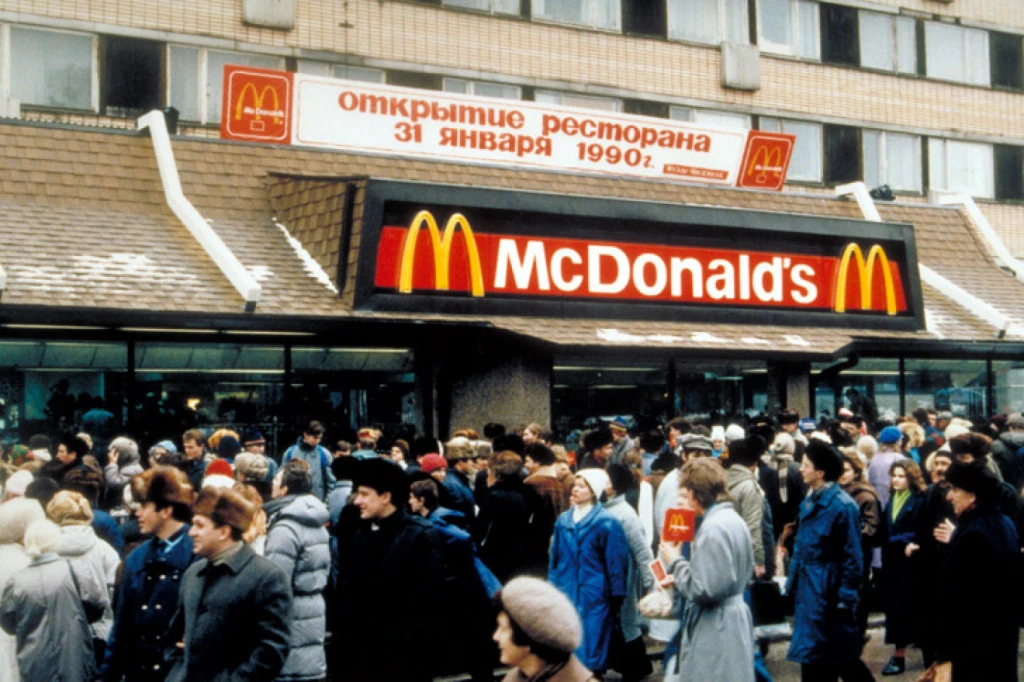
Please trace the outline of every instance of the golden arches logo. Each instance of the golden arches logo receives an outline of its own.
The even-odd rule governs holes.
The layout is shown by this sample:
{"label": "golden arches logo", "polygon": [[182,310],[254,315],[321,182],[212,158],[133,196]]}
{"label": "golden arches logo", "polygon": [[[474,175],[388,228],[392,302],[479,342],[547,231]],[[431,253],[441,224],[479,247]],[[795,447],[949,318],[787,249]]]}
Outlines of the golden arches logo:
{"label": "golden arches logo", "polygon": [[870,310],[874,271],[876,263],[882,270],[885,289],[886,309],[887,315],[897,315],[897,306],[894,282],[888,259],[883,249],[877,244],[870,248],[866,260],[860,246],[854,242],[846,246],[840,262],[837,276],[838,280],[835,295],[835,311],[841,313],[846,311],[846,304],[849,267],[851,259],[855,260],[860,287],[860,298],[861,310]]}
{"label": "golden arches logo", "polygon": [[255,120],[261,120],[261,109],[268,93],[272,96],[273,106],[272,112],[276,112],[273,118],[275,124],[281,122],[281,116],[276,113],[281,111],[280,102],[280,98],[276,88],[272,85],[266,84],[258,94],[256,86],[253,82],[249,82],[244,86],[239,95],[236,103],[234,115],[235,120],[240,120],[247,94],[251,92],[254,111]]}
{"label": "golden arches logo", "polygon": [[417,239],[421,230],[425,227],[430,237],[434,262],[435,289],[439,291],[449,291],[449,274],[452,244],[456,230],[460,230],[465,241],[470,273],[470,289],[473,297],[484,297],[484,286],[479,254],[474,236],[468,221],[461,213],[455,213],[450,216],[441,234],[434,217],[429,211],[423,210],[417,213],[410,225],[402,250],[398,289],[400,293],[411,293]]}
{"label": "golden arches logo", "polygon": [[685,532],[689,530],[685,516],[681,514],[675,514],[670,518],[669,525],[670,529],[680,532]]}
{"label": "golden arches logo", "polygon": [[783,172],[782,163],[782,158],[783,154],[782,149],[777,146],[771,149],[767,146],[761,145],[752,156],[745,173],[745,177],[749,178],[753,177],[756,184],[765,184],[769,173],[779,176]]}

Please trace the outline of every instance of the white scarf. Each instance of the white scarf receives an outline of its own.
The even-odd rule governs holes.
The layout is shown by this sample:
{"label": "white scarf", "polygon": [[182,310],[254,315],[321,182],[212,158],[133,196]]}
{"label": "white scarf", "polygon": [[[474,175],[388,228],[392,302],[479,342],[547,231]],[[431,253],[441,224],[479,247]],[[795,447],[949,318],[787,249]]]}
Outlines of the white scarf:
{"label": "white scarf", "polygon": [[575,505],[572,509],[572,516],[574,523],[578,523],[583,518],[590,512],[594,505],[591,501],[587,503]]}

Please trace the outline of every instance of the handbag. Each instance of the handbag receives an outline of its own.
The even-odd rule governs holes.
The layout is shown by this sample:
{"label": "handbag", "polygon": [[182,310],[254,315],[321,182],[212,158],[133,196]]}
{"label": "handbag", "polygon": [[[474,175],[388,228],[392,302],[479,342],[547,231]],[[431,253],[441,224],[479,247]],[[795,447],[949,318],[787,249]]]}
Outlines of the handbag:
{"label": "handbag", "polygon": [[951,662],[938,662],[930,664],[932,665],[923,672],[917,680],[917,682],[952,682],[952,669]]}
{"label": "handbag", "polygon": [[751,608],[754,625],[758,626],[785,622],[785,604],[778,583],[774,581],[755,580],[750,586]]}

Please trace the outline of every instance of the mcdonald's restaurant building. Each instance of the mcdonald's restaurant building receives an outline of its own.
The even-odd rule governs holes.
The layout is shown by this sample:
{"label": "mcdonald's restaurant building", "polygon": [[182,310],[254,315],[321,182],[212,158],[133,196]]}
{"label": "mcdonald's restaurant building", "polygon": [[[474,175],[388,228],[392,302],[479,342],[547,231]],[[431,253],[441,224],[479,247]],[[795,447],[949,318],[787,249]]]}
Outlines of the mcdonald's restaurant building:
{"label": "mcdonald's restaurant building", "polygon": [[403,423],[443,437],[455,427],[537,421],[567,432],[592,415],[726,415],[788,406],[817,417],[847,405],[860,412],[904,413],[924,404],[971,416],[1024,408],[1024,276],[997,261],[998,245],[962,206],[942,206],[729,187],[426,158],[169,135],[151,113],[132,132],[20,121],[0,122],[0,432],[8,441],[79,418],[89,399],[100,395],[126,430],[151,443],[193,423],[258,425],[279,449],[290,443],[301,420],[318,416],[338,435],[370,422],[395,435]]}

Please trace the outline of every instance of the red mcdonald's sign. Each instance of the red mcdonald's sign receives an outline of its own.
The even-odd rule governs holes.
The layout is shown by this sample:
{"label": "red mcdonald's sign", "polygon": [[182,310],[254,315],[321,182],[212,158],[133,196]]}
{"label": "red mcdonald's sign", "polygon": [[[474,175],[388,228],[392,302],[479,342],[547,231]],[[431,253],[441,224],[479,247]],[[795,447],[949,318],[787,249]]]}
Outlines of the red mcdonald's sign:
{"label": "red mcdonald's sign", "polygon": [[289,144],[291,136],[293,85],[293,73],[230,65],[225,67],[225,75],[222,105],[221,137],[227,139],[270,143]]}
{"label": "red mcdonald's sign", "polygon": [[777,190],[781,190],[785,180],[795,141],[795,136],[775,133],[762,133],[758,131],[750,131],[737,182],[738,187]]}

